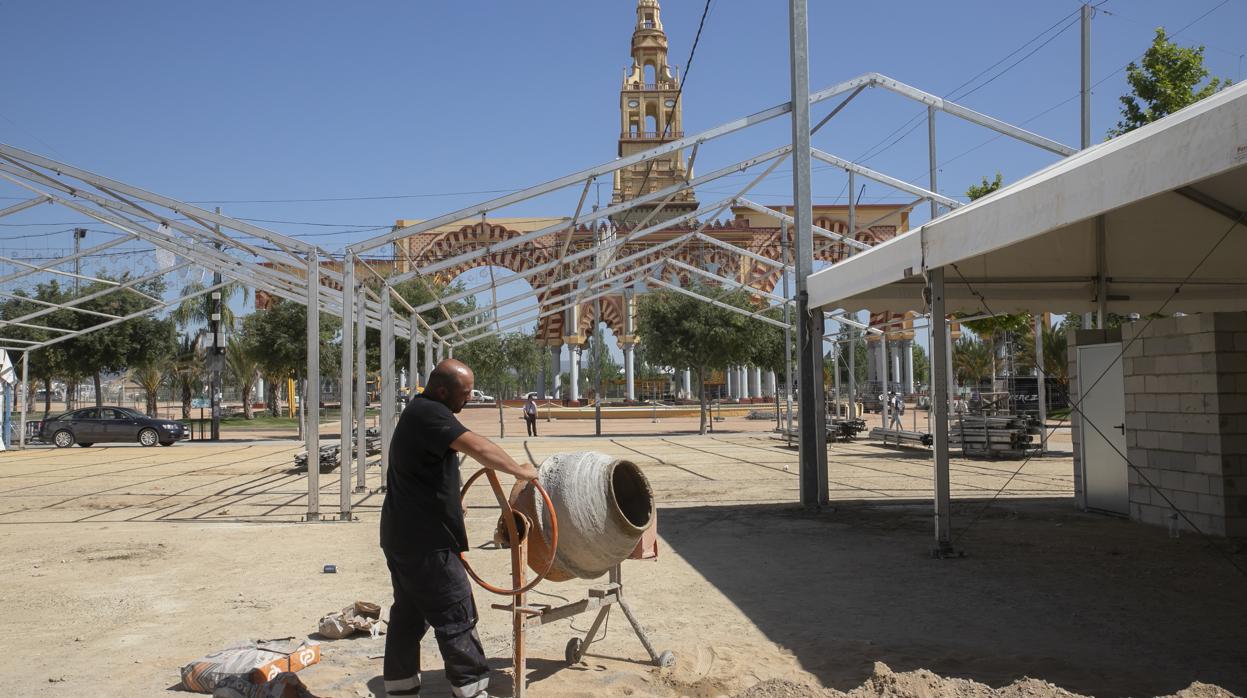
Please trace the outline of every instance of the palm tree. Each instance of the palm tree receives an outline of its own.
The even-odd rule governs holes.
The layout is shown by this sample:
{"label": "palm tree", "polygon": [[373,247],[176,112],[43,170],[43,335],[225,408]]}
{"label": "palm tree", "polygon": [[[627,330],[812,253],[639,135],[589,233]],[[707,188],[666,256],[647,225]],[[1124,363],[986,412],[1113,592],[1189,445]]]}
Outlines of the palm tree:
{"label": "palm tree", "polygon": [[1058,384],[1068,390],[1069,380],[1067,335],[1063,328],[1059,327],[1043,327],[1043,370],[1046,376],[1055,379]]}
{"label": "palm tree", "polygon": [[228,368],[238,384],[243,402],[244,418],[248,420],[252,419],[252,406],[251,393],[259,376],[260,370],[259,362],[252,348],[247,346],[242,340],[235,336],[231,336],[228,341],[225,358]]}
{"label": "palm tree", "polygon": [[178,348],[171,365],[170,373],[175,385],[180,389],[182,405],[182,419],[190,419],[193,394],[202,387],[202,377],[204,369],[204,359],[196,341],[190,337],[181,337],[178,342]]}
{"label": "palm tree", "polygon": [[148,416],[155,417],[157,409],[157,396],[159,390],[165,382],[166,374],[158,365],[148,363],[131,370],[131,380],[143,390],[146,404],[146,412]]}
{"label": "palm tree", "polygon": [[987,341],[990,346],[989,358],[990,362],[990,375],[994,383],[998,373],[996,361],[998,355],[997,346],[998,340],[1014,337],[1025,332],[1030,324],[1030,316],[1024,312],[1019,314],[1002,314],[976,320],[966,321],[962,324],[983,339]]}
{"label": "palm tree", "polygon": [[990,375],[992,368],[992,357],[988,345],[974,337],[964,336],[958,339],[953,349],[953,364],[959,383],[966,384],[979,385],[984,377]]}
{"label": "palm tree", "polygon": [[[215,303],[210,292],[180,302],[170,316],[179,326],[185,329],[193,325],[207,324],[211,318]],[[221,326],[227,331],[233,328],[235,317],[229,305],[230,299],[246,290],[243,286],[235,281],[219,289],[221,296]],[[208,286],[200,281],[191,281],[182,290],[183,296],[202,291]]]}

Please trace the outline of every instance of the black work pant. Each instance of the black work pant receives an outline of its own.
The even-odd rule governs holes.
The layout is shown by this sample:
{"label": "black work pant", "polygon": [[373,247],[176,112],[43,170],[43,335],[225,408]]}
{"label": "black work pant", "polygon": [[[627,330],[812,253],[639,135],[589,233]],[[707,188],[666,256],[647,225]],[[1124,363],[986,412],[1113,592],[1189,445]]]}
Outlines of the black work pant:
{"label": "black work pant", "polygon": [[537,436],[537,432],[536,425],[537,419],[536,415],[528,415],[524,415],[526,423],[528,436]]}
{"label": "black work pant", "polygon": [[451,551],[404,552],[385,550],[393,584],[394,600],[390,613],[383,672],[387,694],[414,693],[420,687],[420,641],[432,626],[443,659],[447,678],[457,698],[470,698],[484,693],[488,685],[488,669],[484,652],[475,628],[478,619],[470,584],[459,556]]}

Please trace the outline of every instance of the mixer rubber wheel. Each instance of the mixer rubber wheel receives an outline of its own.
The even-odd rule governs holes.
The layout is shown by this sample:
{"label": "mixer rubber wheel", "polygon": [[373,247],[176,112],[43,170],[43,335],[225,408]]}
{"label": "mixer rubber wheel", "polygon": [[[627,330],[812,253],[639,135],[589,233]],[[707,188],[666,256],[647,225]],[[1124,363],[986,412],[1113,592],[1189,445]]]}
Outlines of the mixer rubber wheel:
{"label": "mixer rubber wheel", "polygon": [[568,664],[576,664],[580,659],[581,649],[583,642],[581,638],[577,637],[573,637],[568,642],[565,648],[565,659]]}

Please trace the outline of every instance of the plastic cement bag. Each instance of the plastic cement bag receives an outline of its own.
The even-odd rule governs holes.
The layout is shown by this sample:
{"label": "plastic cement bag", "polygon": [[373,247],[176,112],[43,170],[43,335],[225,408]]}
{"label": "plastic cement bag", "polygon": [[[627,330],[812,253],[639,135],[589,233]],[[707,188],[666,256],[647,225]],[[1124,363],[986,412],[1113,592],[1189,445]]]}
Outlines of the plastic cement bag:
{"label": "plastic cement bag", "polygon": [[334,639],[341,639],[357,632],[366,632],[375,637],[386,632],[389,618],[383,617],[381,605],[364,601],[357,601],[352,605],[332,613],[321,618],[318,624],[318,633],[325,638]]}
{"label": "plastic cement bag", "polygon": [[[275,678],[284,673],[297,671],[320,661],[320,647],[318,643],[290,639],[279,641],[253,641],[243,642],[204,656],[181,668],[182,686],[188,690],[203,693],[211,693],[227,679],[237,678],[255,685],[262,684]],[[303,694],[274,694],[298,696]]]}

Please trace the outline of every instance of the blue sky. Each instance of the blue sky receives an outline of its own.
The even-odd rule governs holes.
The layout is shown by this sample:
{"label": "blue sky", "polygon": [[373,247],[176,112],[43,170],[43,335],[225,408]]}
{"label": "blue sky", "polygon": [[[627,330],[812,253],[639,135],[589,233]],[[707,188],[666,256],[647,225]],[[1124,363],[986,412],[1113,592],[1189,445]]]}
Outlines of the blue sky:
{"label": "blue sky", "polygon": [[[619,80],[626,65],[635,4],[632,0],[520,2],[221,2],[0,0],[0,141],[178,198],[215,205],[278,231],[307,238],[334,252],[403,218],[428,217],[615,157]],[[935,93],[960,97],[964,105],[1078,146],[1078,1],[848,3],[811,1],[811,87],[815,89],[873,70]],[[665,0],[662,10],[673,62],[685,73],[684,130],[692,133],[788,99],[787,2],[714,0],[690,72],[685,65],[703,5],[700,0]],[[1247,4],[1239,0],[1107,0],[1098,7],[1093,24],[1093,140],[1101,140],[1118,118],[1117,97],[1126,91],[1123,66],[1145,50],[1157,25],[1177,32],[1178,43],[1207,45],[1206,63],[1214,74],[1238,81],[1243,77]],[[939,120],[940,191],[958,197],[979,177],[1000,171],[1009,182],[1052,162],[1055,157],[943,116]],[[820,133],[814,144],[848,159],[869,155],[922,108],[890,94],[868,91]],[[73,246],[68,228],[82,219],[65,210],[42,207],[0,221],[0,255],[55,255]],[[867,162],[894,176],[925,182],[925,128],[921,126]],[[789,129],[780,121],[698,155],[702,172],[781,143]],[[509,215],[571,215],[577,193],[570,191],[506,210]],[[845,179],[824,169],[815,178],[816,203],[844,202]],[[784,168],[756,190],[755,198],[772,204],[789,200],[790,185]],[[894,201],[903,198],[872,184],[862,201]],[[138,261],[115,257],[95,262],[115,269]],[[0,206],[23,192],[0,184]],[[724,183],[700,195],[703,202],[729,192]],[[1019,52],[983,75],[975,76],[1020,48]]]}

